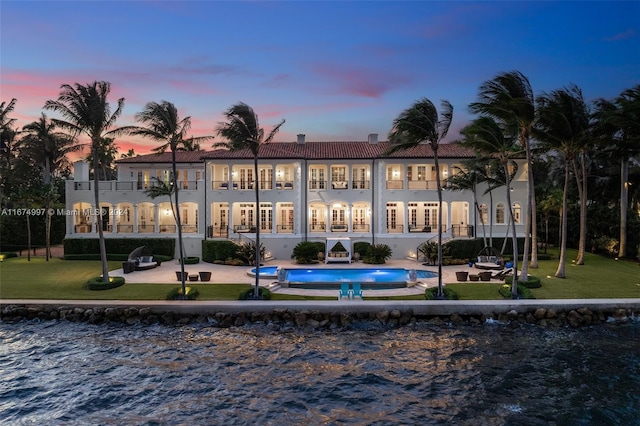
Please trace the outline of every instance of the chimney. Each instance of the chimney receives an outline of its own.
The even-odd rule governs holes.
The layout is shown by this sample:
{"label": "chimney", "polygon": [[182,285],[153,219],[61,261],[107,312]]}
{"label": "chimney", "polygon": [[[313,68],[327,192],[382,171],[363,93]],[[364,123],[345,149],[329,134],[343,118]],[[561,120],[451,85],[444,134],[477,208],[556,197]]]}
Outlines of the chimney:
{"label": "chimney", "polygon": [[377,133],[373,133],[368,135],[368,140],[369,144],[377,144],[378,142],[378,135]]}
{"label": "chimney", "polygon": [[74,169],[74,180],[84,182],[89,181],[89,163],[80,160],[73,163]]}
{"label": "chimney", "polygon": [[297,137],[297,143],[302,145],[303,144],[305,143],[305,134],[298,134]]}

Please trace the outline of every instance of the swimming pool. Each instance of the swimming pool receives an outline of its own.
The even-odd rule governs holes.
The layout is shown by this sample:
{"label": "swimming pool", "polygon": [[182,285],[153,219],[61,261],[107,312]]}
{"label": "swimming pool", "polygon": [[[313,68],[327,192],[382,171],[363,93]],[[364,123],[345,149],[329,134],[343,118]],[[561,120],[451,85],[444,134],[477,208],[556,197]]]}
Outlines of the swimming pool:
{"label": "swimming pool", "polygon": [[[277,266],[261,266],[259,269],[259,274],[260,278],[277,278],[277,272],[279,267]],[[256,270],[257,269],[253,268],[248,272],[247,271],[247,275],[254,277],[255,277]]]}
{"label": "swimming pool", "polygon": [[360,282],[363,289],[380,289],[403,288],[415,284],[417,280],[437,277],[436,272],[399,268],[293,268],[291,269],[280,269],[278,276],[278,280],[282,287],[317,289],[339,289],[342,282]]}

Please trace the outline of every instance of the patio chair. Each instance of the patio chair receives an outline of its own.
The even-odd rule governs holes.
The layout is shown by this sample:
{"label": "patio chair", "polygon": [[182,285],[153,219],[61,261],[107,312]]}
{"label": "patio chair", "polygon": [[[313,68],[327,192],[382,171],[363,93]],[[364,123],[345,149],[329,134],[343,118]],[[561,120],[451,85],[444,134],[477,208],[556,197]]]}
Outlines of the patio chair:
{"label": "patio chair", "polygon": [[506,275],[512,273],[512,268],[507,268],[494,274],[491,278],[494,279],[504,280]]}
{"label": "patio chair", "polygon": [[351,295],[352,291],[349,288],[349,283],[343,282],[345,283],[341,283],[341,286],[338,298],[338,300],[342,300],[343,297],[346,297],[347,299],[351,299]]}
{"label": "patio chair", "polygon": [[359,283],[353,283],[352,298],[354,298],[359,297],[362,301],[363,297],[362,291],[361,287],[361,284]]}

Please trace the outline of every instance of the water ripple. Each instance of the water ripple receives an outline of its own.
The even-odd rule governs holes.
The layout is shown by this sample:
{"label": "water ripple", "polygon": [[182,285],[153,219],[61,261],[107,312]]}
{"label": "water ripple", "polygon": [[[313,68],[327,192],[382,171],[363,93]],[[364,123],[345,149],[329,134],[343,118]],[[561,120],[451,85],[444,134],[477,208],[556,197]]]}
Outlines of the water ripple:
{"label": "water ripple", "polygon": [[500,425],[577,424],[638,424],[640,399],[637,388],[640,378],[640,325],[635,325],[553,330],[526,326],[515,328],[498,325],[487,327],[433,328],[426,325],[392,330],[372,327],[337,332],[292,330],[275,334],[268,326],[255,325],[234,329],[219,329],[206,326],[189,327],[94,325],[70,323],[26,322],[0,325],[0,423],[13,425],[42,424],[65,425],[165,425],[220,424],[231,425],[334,424],[379,425],[412,424]]}

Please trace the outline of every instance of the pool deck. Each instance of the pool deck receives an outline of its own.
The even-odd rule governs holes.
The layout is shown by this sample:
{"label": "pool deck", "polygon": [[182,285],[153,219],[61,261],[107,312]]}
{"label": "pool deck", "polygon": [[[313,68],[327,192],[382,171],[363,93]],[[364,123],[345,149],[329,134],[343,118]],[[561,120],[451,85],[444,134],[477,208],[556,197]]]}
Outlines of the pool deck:
{"label": "pool deck", "polygon": [[[214,285],[218,283],[232,283],[255,284],[255,278],[247,274],[254,268],[246,266],[235,266],[221,265],[202,262],[194,265],[185,265],[185,272],[193,274],[203,271],[212,272],[211,282],[189,282],[190,285]],[[278,266],[290,269],[324,268],[328,269],[343,268],[401,268],[423,270],[437,272],[438,268],[434,266],[425,266],[418,262],[410,260],[391,260],[382,265],[371,265],[360,262],[331,264],[320,263],[309,265],[296,264],[291,260],[274,259],[263,263],[265,267],[272,266]],[[163,262],[161,266],[150,270],[133,272],[125,275],[122,269],[112,270],[110,276],[124,276],[127,283],[178,283],[175,272],[181,270],[177,261],[173,260],[168,262]],[[363,290],[363,297],[373,297],[402,296],[423,294],[426,288],[437,286],[437,277],[428,279],[419,279],[417,285],[405,288],[378,290]],[[278,280],[270,276],[270,278],[260,278],[260,285],[268,288],[275,293],[297,295],[337,297],[338,290],[319,290],[288,288],[283,288],[273,284]],[[443,283],[456,282],[455,271],[467,271],[471,273],[478,273],[483,271],[464,265],[442,267]],[[491,282],[497,283],[502,281],[493,279]]]}

